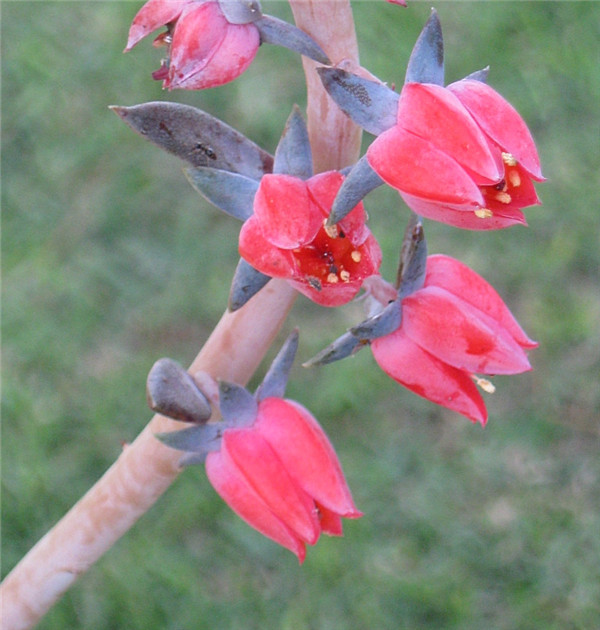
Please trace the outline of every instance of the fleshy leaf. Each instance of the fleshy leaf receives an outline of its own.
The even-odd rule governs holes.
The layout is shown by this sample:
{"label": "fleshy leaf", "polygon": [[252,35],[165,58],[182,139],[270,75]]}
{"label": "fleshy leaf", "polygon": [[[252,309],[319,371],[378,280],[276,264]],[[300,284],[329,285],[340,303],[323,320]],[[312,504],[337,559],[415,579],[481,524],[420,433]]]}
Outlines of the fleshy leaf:
{"label": "fleshy leaf", "polygon": [[490,69],[490,65],[485,67],[466,76],[463,80],[474,80],[482,82],[487,84],[487,81]]}
{"label": "fleshy leaf", "polygon": [[399,95],[384,84],[363,78],[339,68],[316,68],[327,92],[340,108],[356,123],[370,133],[378,135],[396,124],[396,117]]}
{"label": "fleshy leaf", "polygon": [[231,426],[242,427],[252,424],[256,418],[258,406],[255,397],[242,386],[224,381],[219,382],[220,402],[220,409],[223,419]]}
{"label": "fleshy leaf", "polygon": [[258,180],[266,173],[272,172],[273,158],[245,136],[223,122],[203,111],[190,106],[177,103],[155,101],[129,107],[114,106],[110,107],[125,123],[138,133],[163,149],[196,167],[210,167],[243,174],[250,178]]}
{"label": "fleshy leaf", "polygon": [[275,153],[273,169],[273,174],[288,174],[305,180],[313,176],[312,156],[306,124],[298,107],[295,105],[288,119]]}
{"label": "fleshy leaf", "polygon": [[440,22],[436,11],[432,10],[431,15],[418,38],[410,57],[404,82],[430,83],[444,86],[444,52],[442,31]]}
{"label": "fleshy leaf", "polygon": [[263,380],[262,384],[258,388],[255,396],[258,402],[269,397],[274,397],[283,398],[289,375],[298,347],[298,329],[295,329],[289,336],[276,356]]}
{"label": "fleshy leaf", "polygon": [[230,291],[228,303],[229,310],[233,312],[245,305],[251,298],[267,284],[271,277],[258,271],[243,259],[240,259],[235,272]]}
{"label": "fleshy leaf", "polygon": [[177,363],[169,358],[161,358],[152,366],[147,378],[147,400],[151,409],[161,414],[176,420],[193,423],[204,423],[211,417],[211,406],[207,399],[199,389],[192,376]]}
{"label": "fleshy leaf", "polygon": [[418,217],[413,214],[407,227],[403,241],[398,272],[397,283],[399,290],[399,298],[401,299],[419,289],[424,285],[426,275],[427,255],[427,245],[422,225]]}
{"label": "fleshy leaf", "polygon": [[322,49],[311,37],[295,26],[272,16],[264,15],[254,22],[260,33],[261,42],[279,45],[293,51],[305,56],[317,62],[327,65],[331,64],[330,60]]}
{"label": "fleshy leaf", "polygon": [[370,192],[384,183],[383,181],[371,167],[365,155],[356,162],[356,163],[345,178],[335,198],[327,223],[329,226],[334,225],[345,218],[358,203]]}
{"label": "fleshy leaf", "polygon": [[223,423],[219,422],[190,427],[182,430],[155,434],[155,437],[168,446],[172,448],[190,453],[199,454],[204,458],[208,452],[219,450],[220,441],[224,428]]}
{"label": "fleshy leaf", "polygon": [[219,6],[224,15],[229,23],[234,24],[246,24],[254,22],[262,17],[261,4],[256,0],[219,0]]}
{"label": "fleshy leaf", "polygon": [[210,202],[218,208],[233,217],[242,221],[248,219],[253,213],[253,206],[254,198],[260,182],[244,175],[210,167],[185,168],[185,173],[192,186]]}
{"label": "fleshy leaf", "polygon": [[348,357],[360,350],[366,344],[350,332],[346,332],[319,353],[307,361],[303,363],[303,367],[311,367],[331,363]]}

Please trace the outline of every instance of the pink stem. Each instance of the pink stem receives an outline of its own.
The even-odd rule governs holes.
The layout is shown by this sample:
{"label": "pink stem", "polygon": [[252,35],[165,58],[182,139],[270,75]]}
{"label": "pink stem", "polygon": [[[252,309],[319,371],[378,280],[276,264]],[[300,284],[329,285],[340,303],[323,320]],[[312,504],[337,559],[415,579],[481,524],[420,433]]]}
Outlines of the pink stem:
{"label": "pink stem", "polygon": [[[125,447],[120,456],[104,475],[28,553],[15,567],[0,586],[3,630],[18,630],[32,627],[72,584],[140,518],[170,486],[181,470],[178,465],[181,453],[164,446],[153,434],[181,428],[181,424],[156,414],[133,443]],[[235,313],[226,312],[190,367],[190,373],[205,371],[214,377],[245,384],[257,368],[287,316],[297,294],[285,281],[273,280],[246,305]],[[348,120],[328,99],[315,72],[313,63],[304,61],[308,92],[308,122],[316,171],[338,168],[357,160],[360,136]],[[290,0],[296,21],[307,33],[312,33],[334,62],[347,57],[356,61],[356,41],[349,0]]]}

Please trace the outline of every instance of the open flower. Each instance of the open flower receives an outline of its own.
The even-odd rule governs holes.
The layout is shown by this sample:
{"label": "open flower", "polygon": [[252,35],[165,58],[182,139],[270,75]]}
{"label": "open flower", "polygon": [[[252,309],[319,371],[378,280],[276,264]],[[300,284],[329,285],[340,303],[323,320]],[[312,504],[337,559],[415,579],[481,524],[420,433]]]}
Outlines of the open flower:
{"label": "open flower", "polygon": [[333,200],[344,178],[339,172],[329,171],[304,180],[288,175],[267,174],[262,179],[254,201],[254,214],[244,223],[240,235],[239,247],[241,256],[258,271],[273,277],[286,278],[299,291],[318,304],[335,307],[351,300],[359,290],[364,279],[376,273],[381,262],[381,253],[378,243],[364,223],[367,217],[361,202],[338,225],[330,227],[325,225]]}
{"label": "open flower", "polygon": [[442,254],[427,257],[425,284],[402,300],[402,321],[400,327],[390,334],[374,339],[371,346],[376,361],[387,374],[415,393],[483,424],[487,422],[487,410],[475,382],[489,389],[490,383],[478,378],[475,374],[517,374],[531,369],[525,350],[538,346],[526,335],[495,290],[481,277],[459,261]]}
{"label": "open flower", "polygon": [[256,55],[260,42],[259,30],[253,23],[237,24],[229,23],[217,0],[149,0],[136,15],[131,26],[125,51],[128,51],[151,32],[163,26],[167,26],[167,32],[155,38],[155,46],[167,45],[168,55],[160,69],[153,74],[154,79],[163,80],[164,88],[201,89],[222,85],[235,79],[246,70]]}
{"label": "open flower", "polygon": [[357,518],[362,515],[355,506],[334,449],[319,424],[305,408],[293,401],[275,397],[268,397],[258,403],[255,420],[247,427],[225,429],[223,434],[220,451],[209,453],[206,459],[206,472],[212,485],[234,512],[258,531],[295,553],[302,563],[306,553],[305,544],[314,545],[322,532],[332,535],[342,535],[341,517]]}
{"label": "open flower", "polygon": [[377,137],[366,152],[369,165],[384,181],[398,190],[404,200],[416,214],[466,229],[496,229],[526,222],[521,208],[540,203],[531,180],[543,181],[539,159],[533,139],[525,123],[513,107],[495,91],[483,82],[468,78],[444,87],[435,84],[410,82],[404,85],[398,102],[397,123]]}

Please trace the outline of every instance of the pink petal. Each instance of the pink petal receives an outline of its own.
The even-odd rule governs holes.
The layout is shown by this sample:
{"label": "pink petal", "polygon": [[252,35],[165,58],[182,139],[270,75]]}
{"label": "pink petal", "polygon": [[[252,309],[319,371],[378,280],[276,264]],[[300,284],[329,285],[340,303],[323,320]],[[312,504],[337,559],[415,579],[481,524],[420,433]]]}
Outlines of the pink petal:
{"label": "pink petal", "polygon": [[335,284],[324,284],[320,290],[315,288],[306,280],[289,279],[289,284],[300,293],[315,303],[327,307],[334,307],[346,304],[352,300],[361,288],[362,281],[346,282]]}
{"label": "pink petal", "polygon": [[294,533],[276,516],[272,512],[261,497],[252,487],[244,477],[242,473],[229,457],[224,457],[221,452],[213,452],[208,455],[206,461],[206,472],[209,480],[217,492],[234,512],[247,523],[264,535],[296,554],[302,564],[305,557],[306,551],[304,542]]}
{"label": "pink petal", "polygon": [[228,23],[216,2],[207,2],[200,4],[195,3],[187,6],[182,13],[175,26],[170,52],[169,71],[169,78],[164,87],[193,89],[191,85],[193,77],[202,71],[222,44],[226,34]]}
{"label": "pink petal", "polygon": [[323,217],[317,206],[313,203],[309,195],[306,183],[298,178],[287,175],[276,175],[266,174],[262,179],[254,200],[254,214],[260,223],[264,238],[275,246],[287,249],[293,249],[308,243],[314,239],[323,222]]}
{"label": "pink petal", "polygon": [[407,83],[402,90],[398,107],[398,125],[421,138],[430,142],[441,151],[451,157],[467,170],[483,177],[486,183],[500,181],[503,171],[500,151],[492,150],[485,135],[459,100],[447,89],[437,85],[417,83]]}
{"label": "pink petal", "polygon": [[445,290],[434,286],[429,286],[415,292],[404,299],[402,305],[403,315],[402,328],[405,334],[426,351],[444,362],[472,373],[495,374],[514,374],[530,370],[531,366],[523,349],[499,323],[475,307],[461,300]]}
{"label": "pink petal", "polygon": [[321,534],[314,502],[311,497],[289,475],[283,462],[258,431],[252,427],[247,429],[239,429],[224,431],[221,450],[224,458],[229,457],[240,470],[247,481],[262,498],[272,512],[303,541],[313,545]]}
{"label": "pink petal", "polygon": [[418,395],[457,412],[476,422],[486,425],[487,411],[483,400],[477,388],[467,372],[453,367],[430,355],[404,334],[402,327],[391,334],[374,340],[371,345],[374,358],[386,374]]}
{"label": "pink petal", "polygon": [[462,167],[451,157],[437,148],[431,143],[407,131],[398,125],[379,135],[367,149],[367,158],[374,171],[387,183],[403,193],[438,203],[456,204],[474,207],[482,206],[483,198],[477,185]]}
{"label": "pink petal", "polygon": [[253,215],[243,224],[239,238],[239,251],[241,256],[255,268],[263,273],[273,277],[288,278],[295,274],[296,265],[291,250],[277,248],[264,238],[262,228],[257,217]]}
{"label": "pink petal", "polygon": [[191,0],[150,0],[143,5],[134,18],[130,28],[125,52],[131,50],[137,43],[151,32],[177,19],[181,13],[184,7]]}
{"label": "pink petal", "polygon": [[361,515],[355,506],[340,464],[334,449],[319,423],[305,408],[294,401],[271,397],[260,402],[255,428],[271,446],[283,463],[287,471],[297,484],[320,505],[344,517],[357,517]]}
{"label": "pink petal", "polygon": [[516,225],[527,225],[526,219],[520,210],[503,206],[494,211],[492,216],[476,216],[474,207],[457,206],[427,201],[401,192],[400,195],[407,205],[417,214],[426,218],[459,228],[474,230],[489,230],[502,229]]}
{"label": "pink petal", "polygon": [[497,322],[502,327],[524,348],[535,348],[539,344],[528,337],[494,288],[478,274],[458,260],[444,255],[433,255],[428,257],[425,286],[435,286],[446,290],[458,298],[482,311]]}
{"label": "pink petal", "polygon": [[484,132],[495,142],[514,157],[528,172],[536,181],[545,181],[541,169],[538,153],[532,136],[524,121],[513,106],[509,103],[499,94],[485,83],[472,80],[462,80],[449,85],[447,89],[453,93],[469,111]]}
{"label": "pink petal", "polygon": [[319,511],[319,518],[322,532],[331,536],[342,536],[343,534],[342,518],[336,513],[326,508],[321,505],[317,504],[317,508]]}

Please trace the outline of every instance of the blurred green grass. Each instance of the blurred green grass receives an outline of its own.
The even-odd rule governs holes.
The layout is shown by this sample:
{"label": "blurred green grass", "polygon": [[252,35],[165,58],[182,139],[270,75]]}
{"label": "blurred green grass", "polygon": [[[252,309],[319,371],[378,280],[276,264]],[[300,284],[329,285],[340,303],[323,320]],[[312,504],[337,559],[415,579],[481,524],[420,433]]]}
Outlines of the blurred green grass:
{"label": "blurred green grass", "polygon": [[[537,188],[545,205],[527,211],[530,227],[483,235],[427,223],[430,251],[458,256],[493,283],[541,347],[532,353],[533,373],[495,380],[498,393],[487,398],[491,419],[485,430],[414,396],[385,378],[366,351],[345,362],[312,371],[295,368],[288,394],[310,407],[334,440],[364,518],[345,525],[345,539],[321,539],[300,569],[293,556],[247,527],[227,509],[207,483],[201,467],[187,471],[149,513],[46,615],[39,628],[212,628],[335,629],[339,628],[586,629],[600,627],[599,292],[598,137],[600,11],[594,2],[444,2],[437,5],[444,29],[449,82],[490,63],[490,83],[518,107],[536,136],[548,182]],[[235,262],[237,225],[208,206],[186,183],[179,161],[136,138],[106,107],[161,99],[185,102],[214,113],[272,152],[293,103],[304,104],[303,74],[293,54],[265,45],[247,74],[230,85],[200,93],[165,93],[149,77],[160,57],[147,41],[127,55],[121,55],[129,23],[142,2],[20,2],[2,4],[2,334],[3,338],[2,567],[3,576],[115,460],[123,442],[132,440],[149,418],[143,389],[148,369],[160,355],[188,364],[222,313]],[[382,79],[400,85],[412,45],[428,15],[430,4],[413,2],[406,10],[381,2],[354,2],[362,63]],[[300,299],[286,327],[301,326],[300,358],[306,359],[357,320],[355,305],[329,312]],[[395,194],[381,188],[367,198],[373,229],[384,247],[384,273],[392,278],[405,214]],[[262,2],[266,11],[290,20],[290,10],[284,2]]]}

